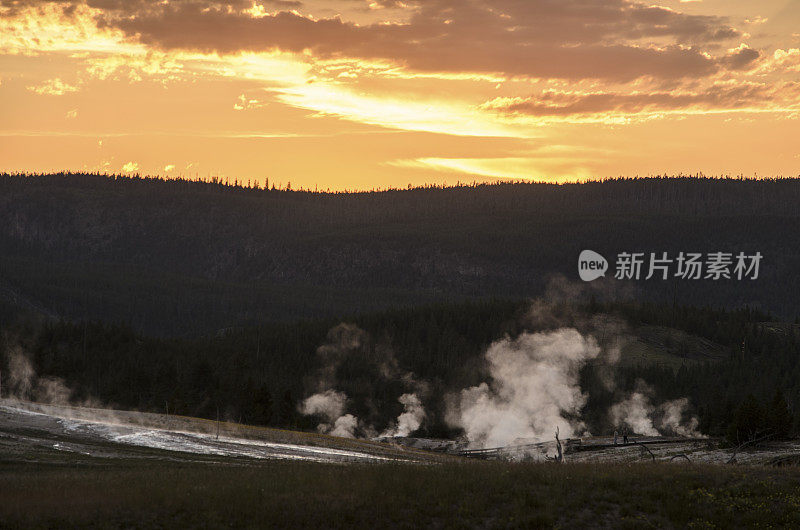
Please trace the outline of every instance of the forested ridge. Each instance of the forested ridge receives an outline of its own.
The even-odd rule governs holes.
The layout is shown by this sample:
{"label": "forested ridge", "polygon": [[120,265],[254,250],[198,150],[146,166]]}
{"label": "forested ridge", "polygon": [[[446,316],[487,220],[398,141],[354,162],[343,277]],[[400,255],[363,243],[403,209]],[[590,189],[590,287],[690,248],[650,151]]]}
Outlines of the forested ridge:
{"label": "forested ridge", "polygon": [[577,255],[587,247],[611,258],[620,252],[761,252],[764,256],[758,281],[689,281],[676,279],[629,282],[624,288],[641,299],[736,308],[746,304],[790,319],[800,312],[800,229],[800,181],[791,179],[750,180],[691,177],[614,180],[564,185],[516,183],[355,193],[324,193],[256,188],[238,184],[99,175],[60,174],[52,175],[0,175],[0,295],[6,308],[31,309],[59,318],[113,321],[152,335],[185,336],[233,326],[342,315],[439,301],[539,295],[553,273],[577,280]]}

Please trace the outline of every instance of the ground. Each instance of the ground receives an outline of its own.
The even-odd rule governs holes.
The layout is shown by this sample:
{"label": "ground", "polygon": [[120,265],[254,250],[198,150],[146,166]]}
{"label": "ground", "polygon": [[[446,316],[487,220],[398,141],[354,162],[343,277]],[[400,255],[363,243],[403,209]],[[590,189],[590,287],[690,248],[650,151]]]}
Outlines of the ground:
{"label": "ground", "polygon": [[454,527],[673,528],[800,527],[800,472],[796,469],[655,464],[517,464],[490,462],[426,465],[392,464],[375,465],[353,464],[349,465],[280,461],[265,461],[247,465],[116,463],[77,466],[21,464],[0,465],[0,521],[8,528],[119,527],[162,528],[193,527],[279,527],[450,528]]}
{"label": "ground", "polygon": [[60,464],[89,464],[106,461],[237,463],[270,459],[347,463],[368,462],[437,462],[452,460],[450,456],[364,440],[341,438],[312,433],[299,432],[170,415],[82,407],[49,405],[0,399],[0,463],[26,462]]}
{"label": "ground", "polygon": [[[708,456],[728,454],[704,441],[649,446],[656,456],[656,463],[638,447],[605,448],[569,454],[566,464],[475,460],[360,440],[351,440],[178,417],[5,402],[0,405],[0,528],[134,528],[231,527],[328,528],[335,527],[392,528],[487,528],[528,527],[587,528],[679,528],[800,527],[800,467],[755,465],[754,453],[741,454],[736,465],[714,464]],[[677,450],[692,455],[692,461],[669,459]]]}

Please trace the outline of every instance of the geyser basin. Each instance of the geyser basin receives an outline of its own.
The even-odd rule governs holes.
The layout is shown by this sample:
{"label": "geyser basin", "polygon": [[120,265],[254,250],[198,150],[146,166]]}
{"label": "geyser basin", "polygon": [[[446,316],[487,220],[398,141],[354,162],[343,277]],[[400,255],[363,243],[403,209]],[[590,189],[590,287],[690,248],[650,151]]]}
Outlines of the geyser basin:
{"label": "geyser basin", "polygon": [[248,460],[278,459],[334,463],[371,463],[424,461],[438,456],[362,440],[348,440],[308,433],[293,432],[176,416],[76,407],[58,406],[3,400],[0,404],[0,451],[15,460],[41,459],[70,461],[73,457],[108,458],[131,458],[197,460],[243,459]]}

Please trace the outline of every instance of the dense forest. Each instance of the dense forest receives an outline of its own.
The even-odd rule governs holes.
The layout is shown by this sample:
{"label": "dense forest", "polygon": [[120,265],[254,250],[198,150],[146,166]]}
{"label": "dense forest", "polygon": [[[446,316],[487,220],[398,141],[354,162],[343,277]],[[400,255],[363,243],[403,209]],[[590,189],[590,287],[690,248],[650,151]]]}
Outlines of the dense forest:
{"label": "dense forest", "polygon": [[751,180],[692,177],[613,180],[566,185],[513,183],[355,193],[336,193],[265,189],[250,185],[87,174],[5,175],[0,175],[0,294],[7,312],[33,311],[56,319],[113,321],[150,336],[191,336],[225,328],[313,318],[330,318],[426,303],[540,295],[554,273],[577,280],[577,255],[586,247],[611,258],[621,252],[760,252],[764,256],[758,280],[647,280],[614,282],[613,290],[638,299],[690,305],[735,308],[747,305],[791,319],[800,312],[800,239],[799,222],[800,181],[791,179]]}
{"label": "dense forest", "polygon": [[[424,405],[429,413],[418,434],[437,436],[458,436],[445,420],[447,394],[485,380],[486,370],[483,353],[490,343],[505,336],[560,326],[579,326],[575,316],[609,315],[628,326],[632,337],[642,325],[669,326],[726,346],[727,356],[712,363],[688,358],[677,367],[658,363],[618,363],[612,367],[613,388],[604,383],[610,368],[600,362],[587,364],[581,371],[580,389],[590,397],[582,413],[592,433],[609,433],[613,429],[608,408],[645,381],[652,389],[655,403],[687,396],[691,413],[699,418],[702,433],[729,436],[738,423],[743,431],[732,436],[747,439],[751,430],[764,431],[776,409],[784,412],[782,435],[796,431],[800,397],[800,325],[770,322],[770,316],[750,309],[728,310],[638,303],[604,303],[592,299],[579,306],[556,307],[557,323],[532,322],[529,300],[490,300],[430,305],[353,316],[348,323],[364,331],[365,344],[336,370],[337,387],[349,395],[358,415],[378,426],[386,425],[403,410],[396,400],[405,390],[402,381],[382,379],[376,371],[375,359],[391,357],[398,368],[425,383]],[[72,390],[71,402],[96,402],[117,407],[231,419],[248,423],[313,430],[318,419],[298,413],[299,401],[311,393],[320,361],[316,353],[341,322],[334,319],[318,319],[231,329],[213,335],[188,339],[142,337],[126,326],[97,323],[76,323],[20,319],[3,330],[4,349],[26,355],[42,380],[57,376]],[[12,388],[8,369],[3,374],[3,388]]]}
{"label": "dense forest", "polygon": [[[353,412],[381,430],[404,409],[398,398],[415,380],[427,413],[419,433],[433,436],[458,435],[446,420],[448,395],[487,380],[485,350],[499,338],[561,326],[575,327],[599,314],[622,322],[633,342],[653,343],[652,325],[671,342],[669,329],[695,338],[681,345],[658,343],[652,356],[628,357],[610,368],[598,359],[581,368],[579,388],[589,396],[582,413],[591,433],[613,431],[609,407],[645,383],[655,403],[686,397],[702,432],[740,440],[761,432],[796,433],[800,407],[800,334],[796,321],[800,308],[800,209],[800,180],[753,180],[692,177],[617,180],[563,185],[513,183],[355,193],[337,193],[266,189],[253,185],[86,174],[0,175],[0,179],[0,330],[5,357],[0,382],[6,391],[20,384],[11,365],[14,357],[24,356],[41,384],[26,390],[29,398],[42,388],[80,402],[312,430],[319,418],[300,414],[298,404],[313,391],[320,364],[319,353],[345,329],[359,332],[359,347],[336,367],[337,388],[349,395]],[[764,257],[758,280],[661,280],[577,282],[577,255],[587,248],[611,257],[621,252],[760,252]],[[556,283],[564,289],[552,323],[531,321],[531,303]],[[705,358],[691,348],[705,343],[715,355]],[[381,376],[389,365],[396,378]]]}

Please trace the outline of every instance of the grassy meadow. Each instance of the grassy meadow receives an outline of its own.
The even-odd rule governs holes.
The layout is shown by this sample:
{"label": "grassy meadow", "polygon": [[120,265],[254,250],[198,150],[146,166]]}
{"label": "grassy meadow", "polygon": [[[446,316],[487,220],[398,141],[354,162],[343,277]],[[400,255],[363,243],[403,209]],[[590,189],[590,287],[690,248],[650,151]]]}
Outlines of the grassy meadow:
{"label": "grassy meadow", "polygon": [[122,463],[82,467],[8,464],[0,468],[0,526],[8,528],[45,528],[90,527],[94,528],[261,527],[326,528],[335,527],[393,528],[524,527],[590,528],[687,528],[800,527],[800,470],[672,464],[603,465],[593,464],[520,464],[473,462],[431,465],[328,465],[273,461],[257,466],[172,464],[134,465]]}

